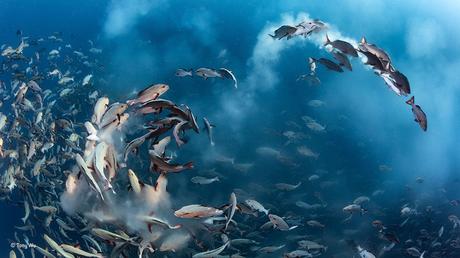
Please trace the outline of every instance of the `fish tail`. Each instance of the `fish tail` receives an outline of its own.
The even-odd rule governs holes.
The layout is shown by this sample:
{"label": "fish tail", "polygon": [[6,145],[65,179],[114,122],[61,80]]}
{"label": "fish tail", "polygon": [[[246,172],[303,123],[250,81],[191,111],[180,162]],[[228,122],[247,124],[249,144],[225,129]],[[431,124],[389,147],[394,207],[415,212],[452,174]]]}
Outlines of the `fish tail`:
{"label": "fish tail", "polygon": [[364,36],[362,37],[360,42],[362,43],[360,44],[367,44],[367,41],[365,37]]}
{"label": "fish tail", "polygon": [[184,164],[184,168],[185,167],[189,169],[193,169],[194,167],[192,160],[191,162],[186,162],[188,163]]}
{"label": "fish tail", "polygon": [[413,105],[415,102],[414,96],[413,96],[408,100],[405,102],[409,105]]}
{"label": "fish tail", "polygon": [[327,32],[326,34],[326,42],[324,44],[325,46],[330,44],[331,42],[329,38]]}

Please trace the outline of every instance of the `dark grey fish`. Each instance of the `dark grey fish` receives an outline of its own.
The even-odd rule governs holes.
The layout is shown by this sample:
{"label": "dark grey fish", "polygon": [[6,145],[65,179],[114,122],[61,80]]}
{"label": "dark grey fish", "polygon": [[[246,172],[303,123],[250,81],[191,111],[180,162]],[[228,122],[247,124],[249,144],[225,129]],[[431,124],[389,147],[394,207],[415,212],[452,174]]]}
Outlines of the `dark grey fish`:
{"label": "dark grey fish", "polygon": [[367,59],[365,63],[363,64],[369,65],[374,69],[381,71],[385,70],[384,69],[383,65],[379,58],[375,55],[370,52],[359,49],[358,51],[364,55],[365,55]]}
{"label": "dark grey fish", "polygon": [[297,28],[292,26],[286,25],[284,25],[275,30],[274,35],[268,34],[270,36],[274,39],[278,39],[279,40],[283,38],[293,34],[296,32]]}
{"label": "dark grey fish", "polygon": [[396,70],[393,72],[391,72],[392,76],[399,87],[403,94],[403,95],[407,95],[411,93],[410,86],[409,82],[406,76],[400,72]]}
{"label": "dark grey fish", "polygon": [[328,59],[324,58],[318,58],[320,59],[311,58],[316,62],[318,62],[330,70],[332,70],[338,72],[343,72],[343,70],[339,65],[332,61]]}
{"label": "dark grey fish", "polygon": [[416,122],[419,124],[423,131],[426,131],[427,129],[427,119],[426,115],[423,111],[419,105],[415,105],[415,100],[413,95],[406,103],[412,106],[412,111],[414,115],[415,119],[415,123]]}
{"label": "dark grey fish", "polygon": [[341,52],[337,52],[335,51],[331,53],[337,61],[338,61],[340,65],[345,67],[350,71],[352,71],[352,66],[347,56]]}
{"label": "dark grey fish", "polygon": [[[361,41],[359,45],[359,49],[366,52],[369,52],[376,56],[381,60],[384,69],[385,68],[390,67],[391,69],[391,60],[389,56],[385,51],[373,44],[371,44],[367,43],[367,41],[365,37],[362,37]],[[387,65],[390,64],[390,66]]]}
{"label": "dark grey fish", "polygon": [[358,54],[355,48],[349,43],[345,41],[341,40],[337,40],[331,41],[329,38],[327,34],[326,35],[326,43],[323,45],[330,45],[334,48],[345,54],[350,55],[354,57],[358,57]]}

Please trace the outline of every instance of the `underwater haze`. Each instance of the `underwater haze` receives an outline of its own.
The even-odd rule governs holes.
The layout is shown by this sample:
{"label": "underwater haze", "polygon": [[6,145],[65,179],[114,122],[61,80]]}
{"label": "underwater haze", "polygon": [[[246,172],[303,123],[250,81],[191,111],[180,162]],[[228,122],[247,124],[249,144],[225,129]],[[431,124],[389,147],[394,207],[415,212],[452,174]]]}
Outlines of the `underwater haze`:
{"label": "underwater haze", "polygon": [[0,96],[0,257],[210,257],[460,257],[460,136],[460,122],[455,114],[460,110],[460,2],[452,0],[426,1],[307,0],[223,1],[135,0],[113,1],[1,0],[0,5]]}

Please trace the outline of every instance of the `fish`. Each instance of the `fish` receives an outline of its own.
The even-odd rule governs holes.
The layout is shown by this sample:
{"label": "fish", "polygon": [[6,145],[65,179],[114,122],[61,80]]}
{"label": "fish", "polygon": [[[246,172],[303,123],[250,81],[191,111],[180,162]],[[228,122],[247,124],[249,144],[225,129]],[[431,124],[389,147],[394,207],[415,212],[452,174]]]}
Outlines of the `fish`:
{"label": "fish", "polygon": [[193,169],[193,162],[188,162],[184,164],[172,164],[168,163],[161,158],[161,157],[157,155],[155,151],[151,150],[149,150],[149,154],[151,163],[151,170],[153,170],[162,173],[178,173],[184,170],[191,169]]}
{"label": "fish", "polygon": [[89,74],[85,76],[82,81],[82,86],[85,86],[89,84],[91,79],[92,79],[93,75],[91,74]]}
{"label": "fish", "polygon": [[221,73],[219,71],[209,68],[198,68],[195,72],[196,75],[205,79],[206,81],[208,78],[221,77],[222,77]]}
{"label": "fish", "polygon": [[214,182],[218,182],[219,181],[219,177],[207,178],[199,176],[196,176],[191,178],[191,182],[196,184],[205,185],[210,184]]}
{"label": "fish", "polygon": [[216,71],[220,74],[220,77],[230,79],[234,82],[234,86],[237,90],[238,86],[238,83],[236,78],[233,72],[225,68],[220,68]]}
{"label": "fish", "polygon": [[384,68],[390,68],[391,66],[391,61],[389,56],[385,51],[373,44],[369,44],[366,39],[365,37],[362,37],[360,42],[359,45],[359,49],[364,52],[368,52],[375,56],[381,61],[383,69]]}
{"label": "fish", "polygon": [[95,170],[98,174],[98,175],[104,182],[104,189],[106,190],[110,189],[111,190],[115,193],[112,186],[110,181],[109,180],[106,176],[104,171],[108,149],[109,148],[108,144],[104,142],[100,142],[96,147],[95,151],[93,165],[94,163]]}
{"label": "fish", "polygon": [[104,196],[98,184],[92,175],[92,173],[89,169],[86,163],[79,153],[78,155],[78,152],[75,156],[75,161],[76,159],[77,164],[80,168],[81,172],[82,170],[84,174],[88,180],[89,183],[92,187],[98,194],[102,200],[104,200]]}
{"label": "fish", "polygon": [[48,244],[53,249],[62,256],[66,258],[73,258],[75,257],[71,254],[65,251],[64,250],[61,246],[57,244],[54,240],[49,237],[48,235],[44,234],[43,238]]}
{"label": "fish", "polygon": [[146,139],[148,139],[154,135],[155,131],[149,131],[149,132],[139,137],[134,139],[127,144],[124,150],[123,159],[126,162],[130,153],[138,153],[138,150],[140,146],[144,143]]}
{"label": "fish", "polygon": [[185,144],[186,142],[180,137],[180,133],[183,132],[183,127],[189,123],[188,121],[184,120],[181,121],[175,125],[173,131],[173,135],[175,139],[177,146],[179,147]]}
{"label": "fish", "polygon": [[232,192],[230,196],[230,205],[229,213],[227,217],[227,220],[225,225],[224,232],[226,231],[235,213],[236,208],[237,204],[237,199],[235,193]]}
{"label": "fish", "polygon": [[248,199],[249,200],[245,200],[245,204],[250,208],[253,210],[264,213],[267,215],[268,215],[269,211],[268,209],[265,209],[265,207],[257,201],[256,200]]}
{"label": "fish", "polygon": [[227,246],[229,245],[230,241],[227,241],[221,246],[215,249],[203,252],[197,253],[192,256],[192,258],[206,258],[217,257],[220,253],[224,251]]}
{"label": "fish", "polygon": [[72,253],[78,256],[87,257],[103,258],[103,256],[99,254],[95,254],[84,251],[77,247],[72,246],[67,244],[61,244],[62,249],[69,253]]}
{"label": "fish", "polygon": [[412,96],[406,103],[412,107],[412,111],[415,118],[414,120],[420,125],[420,127],[423,131],[427,131],[427,119],[426,115],[419,105],[416,105],[414,96]]}
{"label": "fish", "polygon": [[129,169],[128,170],[128,177],[131,187],[135,194],[139,195],[141,192],[141,184],[138,178],[133,170]]}
{"label": "fish", "polygon": [[213,127],[214,129],[215,125],[211,124],[207,118],[205,117],[203,117],[204,126],[206,131],[208,135],[208,136],[211,146],[214,146],[215,144],[213,138]]}
{"label": "fish", "polygon": [[128,100],[126,103],[130,106],[137,104],[142,104],[152,100],[158,99],[158,98],[169,90],[169,85],[163,84],[153,84],[140,91],[137,95],[135,99]]}
{"label": "fish", "polygon": [[352,45],[348,42],[341,40],[338,39],[333,41],[330,40],[327,33],[326,34],[326,41],[324,45],[325,46],[329,45],[335,49],[339,50],[341,53],[355,57],[359,57],[358,56],[357,50],[353,47],[355,46]]}
{"label": "fish", "polygon": [[154,154],[158,156],[159,157],[164,157],[166,147],[168,146],[171,140],[171,138],[170,136],[166,136],[157,143],[153,145],[152,154]]}
{"label": "fish", "polygon": [[98,115],[95,119],[96,122],[100,130],[101,129],[106,127],[115,121],[119,119],[123,112],[124,112],[128,109],[128,105],[123,103],[120,103],[116,102],[109,106],[108,108],[103,114],[100,119],[100,123],[97,123]]}
{"label": "fish", "polygon": [[143,222],[147,223],[149,230],[149,232],[152,232],[151,227],[152,225],[156,225],[160,226],[164,228],[171,229],[178,229],[182,227],[183,226],[179,224],[175,225],[171,225],[167,222],[159,218],[151,216],[142,215],[138,215],[136,218]]}
{"label": "fish", "polygon": [[319,158],[320,154],[316,153],[312,150],[309,148],[305,146],[300,146],[296,149],[299,154],[303,156],[312,158],[317,159]]}
{"label": "fish", "polygon": [[22,220],[25,225],[26,223],[26,222],[30,214],[30,208],[29,203],[26,199],[24,202],[24,204],[25,214],[23,218],[20,219]]}
{"label": "fish", "polygon": [[267,34],[274,39],[276,39],[280,40],[285,37],[287,37],[287,39],[291,38],[289,36],[293,35],[297,30],[297,28],[289,25],[283,25],[275,30],[273,35],[271,34]]}
{"label": "fish", "polygon": [[180,77],[194,76],[193,75],[193,69],[184,69],[180,68],[176,70],[175,75],[175,76]]}
{"label": "fish", "polygon": [[105,97],[102,97],[97,100],[95,106],[94,104],[94,109],[92,119],[91,117],[91,122],[98,125],[101,121],[101,119],[104,114],[109,106],[109,98]]}
{"label": "fish", "polygon": [[296,189],[300,186],[302,182],[299,182],[295,185],[284,183],[279,183],[275,184],[275,186],[278,190],[287,191],[292,191]]}
{"label": "fish", "polygon": [[289,227],[289,226],[284,220],[284,219],[274,214],[268,214],[268,217],[270,221],[273,225],[273,227],[278,229],[282,231],[289,231],[298,227],[299,226],[295,226]]}
{"label": "fish", "polygon": [[219,216],[223,214],[222,210],[216,208],[203,206],[195,204],[191,204],[193,205],[188,205],[183,207],[178,210],[175,211],[174,214],[176,217],[183,218],[203,218],[214,217]]}
{"label": "fish", "polygon": [[321,64],[328,69],[334,71],[342,73],[343,71],[343,69],[339,65],[332,61],[328,59],[324,58],[320,58],[318,59],[312,58],[314,61]]}
{"label": "fish", "polygon": [[315,257],[310,252],[303,250],[295,250],[284,254],[283,257],[289,258],[293,258],[310,257]]}
{"label": "fish", "polygon": [[90,230],[92,234],[102,239],[115,242],[130,242],[133,240],[129,236],[123,233],[118,234],[99,228],[93,228]]}
{"label": "fish", "polygon": [[347,56],[340,52],[337,52],[333,51],[332,54],[334,58],[338,61],[339,65],[340,65],[346,68],[350,71],[352,71],[352,66]]}
{"label": "fish", "polygon": [[58,81],[58,84],[63,85],[65,85],[71,82],[74,82],[74,77],[70,77],[64,76]]}

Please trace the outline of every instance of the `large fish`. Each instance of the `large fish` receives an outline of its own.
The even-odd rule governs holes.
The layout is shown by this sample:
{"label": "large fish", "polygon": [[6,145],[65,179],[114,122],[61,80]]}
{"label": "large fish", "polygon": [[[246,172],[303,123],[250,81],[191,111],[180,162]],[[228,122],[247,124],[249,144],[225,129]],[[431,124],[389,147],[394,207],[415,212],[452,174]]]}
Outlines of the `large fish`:
{"label": "large fish", "polygon": [[184,170],[191,169],[193,168],[193,162],[188,162],[182,165],[183,164],[173,164],[167,163],[164,159],[157,155],[155,151],[149,149],[149,153],[151,162],[151,169],[158,172],[163,173],[176,173],[180,172]]}
{"label": "large fish", "polygon": [[340,52],[333,51],[332,54],[334,58],[338,61],[340,65],[345,67],[346,68],[350,71],[352,71],[352,66],[347,56]]}
{"label": "large fish", "polygon": [[382,67],[386,68],[389,64],[391,68],[391,61],[389,56],[385,51],[373,44],[369,44],[366,39],[365,37],[362,37],[361,41],[359,44],[359,49],[362,51],[369,52],[374,55],[378,57],[382,64]]}
{"label": "large fish", "polygon": [[75,154],[75,159],[77,163],[77,164],[80,168],[81,172],[82,170],[84,174],[88,180],[89,185],[98,193],[102,200],[104,200],[104,197],[100,188],[98,184],[94,178],[86,163],[79,153]]}
{"label": "large fish", "polygon": [[326,33],[326,41],[324,45],[326,46],[329,45],[343,53],[354,57],[358,57],[358,54],[356,49],[348,42],[341,40],[337,40],[331,41]]}
{"label": "large fish", "polygon": [[324,58],[318,58],[320,59],[311,58],[316,62],[317,62],[321,64],[328,69],[333,71],[340,72],[340,73],[344,71],[343,70],[339,65],[332,61],[328,59]]}
{"label": "large fish", "polygon": [[98,99],[94,107],[93,115],[91,121],[92,123],[99,124],[102,117],[106,111],[108,107],[109,103],[109,99],[106,97],[102,97]]}
{"label": "large fish", "polygon": [[107,126],[115,121],[119,119],[120,115],[127,110],[128,106],[127,104],[116,102],[118,103],[113,103],[105,112],[102,116],[98,125],[100,130],[101,129]]}
{"label": "large fish", "polygon": [[219,209],[211,207],[207,207],[195,204],[191,204],[193,205],[188,205],[183,207],[178,210],[175,211],[174,214],[176,217],[183,218],[205,218],[219,216],[223,214],[223,211]]}
{"label": "large fish", "polygon": [[416,105],[415,102],[414,96],[412,96],[406,103],[412,107],[412,111],[414,115],[415,119],[415,123],[416,122],[419,124],[423,131],[426,131],[427,129],[427,119],[426,115],[419,105]]}
{"label": "large fish", "polygon": [[163,94],[169,90],[169,86],[165,84],[155,84],[149,86],[138,93],[136,98],[131,100],[128,100],[127,103],[128,105],[141,104],[158,98]]}
{"label": "large fish", "polygon": [[104,182],[104,189],[106,190],[110,189],[114,192],[112,185],[108,178],[106,177],[104,169],[106,166],[106,159],[108,152],[108,148],[109,148],[108,144],[104,142],[100,142],[96,147],[95,151],[94,160],[94,166],[99,176]]}
{"label": "large fish", "polygon": [[287,39],[291,38],[289,36],[293,35],[297,30],[297,28],[292,26],[286,25],[284,25],[275,30],[273,35],[269,34],[268,35],[274,39],[276,39],[280,40],[285,37],[287,37]]}

